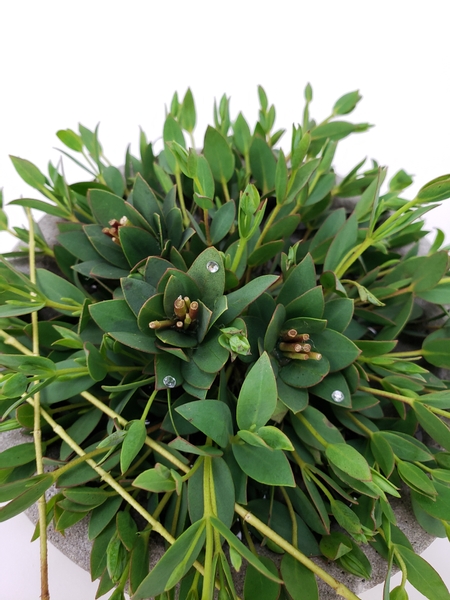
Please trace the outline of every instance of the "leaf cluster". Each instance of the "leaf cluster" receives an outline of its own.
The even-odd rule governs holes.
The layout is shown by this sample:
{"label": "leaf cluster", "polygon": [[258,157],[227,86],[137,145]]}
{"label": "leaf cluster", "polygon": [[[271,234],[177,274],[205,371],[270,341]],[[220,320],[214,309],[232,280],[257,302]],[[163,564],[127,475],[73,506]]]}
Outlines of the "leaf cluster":
{"label": "leaf cluster", "polygon": [[[369,543],[429,599],[450,597],[438,575],[414,552],[399,528],[390,500],[409,494],[418,525],[435,536],[450,535],[450,385],[436,369],[450,369],[450,285],[448,252],[441,231],[425,256],[418,249],[425,234],[423,215],[450,194],[450,175],[426,183],[412,201],[402,196],[413,179],[402,169],[386,183],[387,169],[374,161],[369,167],[362,162],[340,179],[332,165],[338,142],[351,134],[367,130],[370,125],[343,120],[362,98],[356,91],[339,98],[328,118],[318,124],[309,116],[313,90],[307,86],[302,124],[294,125],[287,150],[276,147],[286,130],[274,130],[276,110],[259,86],[260,116],[252,131],[241,112],[233,121],[226,95],[214,107],[214,124],[208,127],[200,150],[193,139],[197,115],[190,89],[181,102],[175,93],[163,129],[163,148],[158,156],[142,131],[138,158],[127,151],[123,169],[112,166],[104,155],[97,129],[61,130],[62,154],[88,172],[87,179],[68,185],[62,166],[49,165],[47,176],[26,159],[11,157],[20,177],[45,198],[14,199],[13,203],[60,218],[58,244],[50,249],[37,228],[31,236],[23,229],[15,233],[31,247],[0,258],[0,432],[21,427],[30,432],[42,428],[44,461],[55,468],[49,475],[35,475],[37,450],[30,442],[0,453],[0,519],[8,519],[33,504],[53,482],[59,491],[47,504],[47,521],[61,532],[87,516],[92,541],[91,575],[100,579],[99,596],[116,587],[113,598],[122,598],[126,584],[135,598],[173,598],[176,584],[182,599],[211,598],[216,585],[220,598],[238,598],[231,573],[247,561],[244,598],[319,598],[314,573],[323,576],[308,557],[322,556],[358,577],[371,578],[371,566],[360,544]],[[30,279],[16,268],[14,259],[35,251],[53,256],[57,273],[39,268]],[[172,545],[151,571],[148,566],[149,539],[160,533]],[[263,540],[272,552],[284,555],[279,563],[259,556],[255,546]],[[389,593],[389,575],[384,598],[406,598],[403,585]],[[33,407],[39,393],[42,418],[37,424]],[[136,510],[148,521],[143,527]]]}

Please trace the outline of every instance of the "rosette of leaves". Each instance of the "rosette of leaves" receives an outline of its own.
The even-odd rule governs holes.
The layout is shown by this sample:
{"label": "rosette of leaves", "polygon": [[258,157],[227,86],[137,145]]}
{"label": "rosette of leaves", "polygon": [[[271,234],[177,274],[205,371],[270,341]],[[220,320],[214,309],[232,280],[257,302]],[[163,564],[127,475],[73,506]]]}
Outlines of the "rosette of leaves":
{"label": "rosette of leaves", "polygon": [[[29,213],[30,232],[16,227],[15,235],[30,246],[0,258],[1,333],[0,431],[23,427],[44,441],[24,444],[0,454],[0,514],[3,520],[29,507],[55,481],[59,492],[47,503],[41,523],[52,521],[60,532],[89,515],[89,535],[93,542],[91,577],[100,577],[99,596],[115,586],[114,599],[122,598],[127,581],[134,598],[170,597],[179,582],[179,598],[212,598],[215,585],[223,598],[237,598],[232,575],[247,560],[243,598],[318,598],[315,573],[347,599],[357,596],[308,559],[319,554],[359,577],[370,578],[371,566],[360,544],[370,542],[389,564],[385,598],[394,562],[403,570],[402,584],[389,597],[404,598],[406,578],[431,600],[450,597],[437,573],[415,553],[398,526],[390,501],[408,487],[417,522],[432,535],[449,535],[450,432],[444,419],[450,416],[449,384],[432,369],[450,366],[448,314],[445,305],[450,303],[448,251],[440,231],[426,256],[419,256],[419,242],[425,233],[422,215],[450,193],[450,177],[444,176],[426,184],[412,201],[402,197],[412,178],[401,170],[381,193],[387,170],[375,163],[364,170],[362,162],[339,181],[332,165],[338,141],[370,127],[343,119],[361,99],[357,91],[338,99],[329,117],[319,124],[309,117],[313,91],[307,85],[302,123],[294,126],[287,152],[275,147],[285,130],[274,131],[275,111],[261,87],[259,119],[252,132],[241,112],[233,122],[226,95],[214,108],[214,125],[207,127],[201,151],[192,139],[197,117],[190,90],[181,102],[175,94],[163,127],[163,148],[157,156],[141,131],[139,159],[127,151],[123,170],[107,162],[96,129],[59,130],[58,137],[72,153],[62,152],[89,172],[88,180],[68,185],[62,169],[49,165],[48,177],[29,161],[12,158],[21,177],[46,198],[12,201],[62,219],[57,246],[49,248]],[[149,573],[149,539],[159,533],[171,547]],[[60,273],[33,268],[34,256],[54,257]],[[277,562],[259,556],[254,542],[262,541],[282,559]],[[19,272],[10,258],[30,257],[31,277]],[[341,199],[356,200],[349,209],[337,204]],[[418,440],[419,426],[433,441]],[[0,225],[7,229],[7,217],[1,212]],[[44,462],[55,468],[43,474]]]}

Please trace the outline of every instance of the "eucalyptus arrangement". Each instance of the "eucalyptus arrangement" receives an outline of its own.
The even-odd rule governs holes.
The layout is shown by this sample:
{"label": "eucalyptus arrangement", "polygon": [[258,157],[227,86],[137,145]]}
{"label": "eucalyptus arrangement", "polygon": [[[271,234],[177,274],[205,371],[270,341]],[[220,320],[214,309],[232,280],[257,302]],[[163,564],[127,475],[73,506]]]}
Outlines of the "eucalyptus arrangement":
{"label": "eucalyptus arrangement", "polygon": [[[311,558],[321,556],[360,578],[371,578],[371,565],[363,549],[369,543],[388,561],[384,600],[404,600],[406,579],[430,600],[450,599],[440,575],[414,551],[397,524],[391,498],[409,497],[419,526],[437,536],[450,536],[450,383],[436,376],[436,367],[450,368],[450,326],[445,305],[450,303],[449,255],[440,230],[426,256],[418,256],[419,241],[426,235],[422,215],[450,195],[450,174],[427,183],[411,201],[402,196],[413,180],[403,169],[394,175],[381,195],[387,168],[360,163],[340,181],[332,165],[338,141],[370,126],[344,120],[361,98],[355,91],[336,101],[330,116],[318,125],[310,116],[311,87],[307,85],[302,123],[292,127],[289,154],[275,147],[285,130],[274,130],[275,109],[259,86],[260,116],[252,132],[242,113],[232,122],[226,95],[214,108],[214,125],[207,127],[201,152],[193,140],[197,112],[189,89],[181,102],[175,93],[164,126],[162,151],[157,155],[141,131],[139,159],[127,151],[124,170],[112,166],[103,153],[97,129],[61,130],[56,134],[67,149],[60,151],[87,172],[84,181],[69,185],[62,167],[49,164],[47,176],[27,160],[11,157],[20,177],[47,199],[21,198],[10,203],[26,207],[30,229],[14,228],[14,233],[27,247],[0,257],[0,433],[24,427],[31,440],[0,453],[0,520],[8,519],[38,501],[40,519],[35,531],[42,548],[42,599],[49,598],[46,576],[46,526],[51,522],[61,532],[88,516],[92,579],[100,578],[98,598],[115,587],[112,599],[120,600],[128,589],[132,599],[210,599],[317,600],[317,577],[323,579],[341,597],[354,600],[358,597]],[[60,219],[58,244],[49,248],[29,210],[37,209]],[[167,549],[156,565],[149,569],[149,540],[163,540]],[[402,584],[390,591],[390,576],[394,563],[402,570]],[[36,267],[36,257],[52,257],[57,272]],[[236,591],[234,573],[247,566],[243,590]],[[29,277],[15,268],[16,257],[28,257]],[[258,555],[264,543],[278,560]],[[351,210],[339,205],[338,198],[354,200]],[[7,216],[1,212],[1,227],[8,229]],[[55,483],[55,495],[44,494]]]}

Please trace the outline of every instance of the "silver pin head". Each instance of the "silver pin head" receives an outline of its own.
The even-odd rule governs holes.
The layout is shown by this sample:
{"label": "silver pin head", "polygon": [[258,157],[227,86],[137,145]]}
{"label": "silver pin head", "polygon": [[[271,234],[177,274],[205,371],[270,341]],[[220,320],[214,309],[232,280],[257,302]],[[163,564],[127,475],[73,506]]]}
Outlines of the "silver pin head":
{"label": "silver pin head", "polygon": [[215,261],[209,260],[206,265],[207,270],[211,273],[215,273],[218,272],[219,268],[220,268],[218,263]]}
{"label": "silver pin head", "polygon": [[174,388],[176,385],[176,379],[172,376],[168,375],[163,378],[163,384],[168,388]]}
{"label": "silver pin head", "polygon": [[345,397],[345,396],[343,392],[339,390],[336,390],[331,393],[332,400],[338,403],[344,401]]}

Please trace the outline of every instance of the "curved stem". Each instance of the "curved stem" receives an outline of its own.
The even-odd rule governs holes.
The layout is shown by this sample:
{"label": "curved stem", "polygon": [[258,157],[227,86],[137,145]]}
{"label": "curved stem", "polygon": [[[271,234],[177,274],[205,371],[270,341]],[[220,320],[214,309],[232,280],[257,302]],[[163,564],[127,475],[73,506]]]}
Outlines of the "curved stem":
{"label": "curved stem", "polygon": [[339,280],[345,272],[346,273],[350,267],[364,252],[367,249],[372,245],[374,240],[370,236],[355,248],[352,249],[341,261],[335,271],[336,276]]}
{"label": "curved stem", "polygon": [[234,259],[230,270],[234,273],[235,273],[238,268],[244,251],[247,245],[247,239],[243,238],[240,238]]}
{"label": "curved stem", "polygon": [[155,398],[157,393],[157,389],[156,388],[150,396],[148,400],[140,420],[144,422],[146,420],[148,413]]}
{"label": "curved stem", "polygon": [[230,197],[229,191],[228,188],[227,183],[223,177],[221,181],[221,182],[224,195],[226,202],[229,202],[231,198]]}
{"label": "curved stem", "polygon": [[298,530],[297,521],[294,509],[291,501],[285,489],[281,486],[280,488],[288,509],[290,515],[292,526],[292,545],[298,550]]}
{"label": "curved stem", "polygon": [[[49,600],[50,596],[48,578],[48,560],[47,539],[46,516],[46,498],[44,493],[38,500],[39,525],[40,529],[40,563],[41,585],[41,600]],[[34,420],[33,433],[36,456],[36,471],[38,475],[44,473],[43,463],[41,422],[40,413],[40,393],[37,391],[33,398],[34,406]],[[30,280],[34,287],[36,283],[35,246],[34,229],[34,224],[30,209],[26,208],[29,225],[29,258]],[[31,315],[32,323],[32,354],[39,357],[39,341],[38,318],[37,311],[33,311]]]}
{"label": "curved stem", "polygon": [[263,240],[273,223],[276,217],[281,209],[283,205],[277,204],[274,208],[272,212],[267,220],[261,233],[256,243],[254,250],[258,249],[262,244]]}
{"label": "curved stem", "polygon": [[184,226],[187,228],[190,222],[187,214],[182,186],[180,172],[177,167],[175,171],[175,176],[177,187],[179,201],[182,214],[183,222]]}
{"label": "curved stem", "polygon": [[235,503],[235,511],[243,518],[245,522],[254,527],[263,535],[278,545],[325,582],[336,591],[336,594],[348,600],[361,600],[354,593],[349,590],[346,586],[335,579],[301,552],[288,542],[281,536],[271,529],[246,509]]}
{"label": "curved stem", "polygon": [[204,515],[206,523],[206,540],[204,566],[204,577],[202,591],[202,600],[210,600],[213,587],[214,578],[213,565],[214,541],[214,531],[210,519],[212,515],[211,498],[211,457],[207,456],[204,461],[203,483]]}
{"label": "curved stem", "polygon": [[299,419],[308,431],[313,435],[316,440],[326,448],[330,445],[315,429],[311,424],[301,413],[297,413],[295,416]]}

